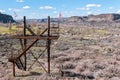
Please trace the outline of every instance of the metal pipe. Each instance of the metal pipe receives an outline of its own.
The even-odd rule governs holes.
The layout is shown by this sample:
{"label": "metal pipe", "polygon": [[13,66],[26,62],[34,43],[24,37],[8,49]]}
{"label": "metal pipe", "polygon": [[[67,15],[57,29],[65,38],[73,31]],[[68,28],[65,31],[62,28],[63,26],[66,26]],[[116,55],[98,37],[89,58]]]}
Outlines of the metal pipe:
{"label": "metal pipe", "polygon": [[[26,26],[27,28],[26,21],[26,16],[24,16],[24,34],[22,35],[26,36]],[[25,59],[25,72],[27,68],[27,62],[26,51],[24,55]],[[24,39],[24,47],[26,50],[27,39]]]}
{"label": "metal pipe", "polygon": [[48,59],[48,72],[50,75],[50,48],[51,40],[49,39],[50,35],[50,16],[48,16],[48,36],[47,43],[47,47]]}

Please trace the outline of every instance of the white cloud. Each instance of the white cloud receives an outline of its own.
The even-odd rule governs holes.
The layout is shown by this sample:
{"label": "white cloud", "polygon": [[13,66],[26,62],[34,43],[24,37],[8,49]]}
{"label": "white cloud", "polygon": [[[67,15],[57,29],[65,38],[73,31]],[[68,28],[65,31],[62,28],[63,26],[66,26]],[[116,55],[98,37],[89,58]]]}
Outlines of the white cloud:
{"label": "white cloud", "polygon": [[8,8],[9,11],[12,11],[12,8]]}
{"label": "white cloud", "polygon": [[20,9],[12,8],[8,8],[9,12],[10,11],[20,12],[21,10]]}
{"label": "white cloud", "polygon": [[92,12],[87,12],[88,15],[92,14]]}
{"label": "white cloud", "polygon": [[93,7],[101,7],[101,5],[99,4],[87,4],[85,7],[81,8],[76,8],[76,10],[89,10]]}
{"label": "white cloud", "polygon": [[23,9],[29,9],[31,7],[29,6],[24,6]]}
{"label": "white cloud", "polygon": [[25,2],[22,0],[16,0],[16,2]]}
{"label": "white cloud", "polygon": [[54,11],[52,12],[56,14],[57,12],[58,11]]}
{"label": "white cloud", "polygon": [[40,9],[45,10],[54,10],[57,9],[51,6],[41,6]]}
{"label": "white cloud", "polygon": [[101,5],[99,4],[88,4],[85,6],[89,8],[92,7],[101,7]]}
{"label": "white cloud", "polygon": [[113,9],[113,7],[109,7],[109,9]]}
{"label": "white cloud", "polygon": [[120,10],[118,10],[117,13],[120,13]]}
{"label": "white cloud", "polygon": [[20,12],[20,9],[11,9],[16,12]]}
{"label": "white cloud", "polygon": [[1,13],[4,13],[6,11],[4,10],[0,10]]}
{"label": "white cloud", "polygon": [[86,7],[84,8],[75,8],[78,10],[90,10],[90,8]]}

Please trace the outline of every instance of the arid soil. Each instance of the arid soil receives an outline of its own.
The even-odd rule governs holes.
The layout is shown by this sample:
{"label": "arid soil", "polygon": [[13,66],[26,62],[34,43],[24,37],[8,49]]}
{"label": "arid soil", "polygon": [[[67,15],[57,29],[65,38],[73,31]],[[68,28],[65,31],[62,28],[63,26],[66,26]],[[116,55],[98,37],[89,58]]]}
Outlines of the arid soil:
{"label": "arid soil", "polygon": [[[9,53],[12,51],[10,50],[17,51],[16,47],[18,47],[18,41],[20,40],[12,40],[7,37],[3,37],[7,35],[1,35],[0,40],[0,80],[49,80],[120,80],[120,24],[118,23],[104,23],[100,23],[96,22],[98,23],[81,23],[77,24],[71,23],[60,24],[60,36],[58,40],[53,42],[52,41],[51,50],[51,74],[48,74],[40,67],[39,62],[46,68],[47,68],[47,55],[46,53],[41,56],[38,63],[37,61],[32,68],[28,71],[22,71],[16,68],[16,77],[12,77],[12,63],[8,62],[7,58]],[[33,63],[35,59],[33,57],[30,53],[31,51],[36,56],[38,56],[43,49],[42,49],[38,47],[34,47],[29,51],[28,52],[28,67]]]}

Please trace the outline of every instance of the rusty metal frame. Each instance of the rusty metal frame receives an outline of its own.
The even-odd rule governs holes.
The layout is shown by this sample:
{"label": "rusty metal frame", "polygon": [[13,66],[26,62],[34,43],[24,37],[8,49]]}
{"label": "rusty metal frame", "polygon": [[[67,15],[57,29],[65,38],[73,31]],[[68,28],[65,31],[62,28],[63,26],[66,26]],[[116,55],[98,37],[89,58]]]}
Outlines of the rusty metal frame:
{"label": "rusty metal frame", "polygon": [[[23,56],[24,56],[24,60],[25,68],[23,69],[27,70],[27,58],[26,54],[27,54],[29,53],[25,53],[36,43],[38,42],[36,41],[43,40],[47,41],[46,44],[46,49],[44,50],[43,51],[38,57],[36,57],[33,55],[31,56],[33,56],[35,60],[32,64],[28,69],[29,70],[37,61],[40,65],[45,71],[46,72],[50,74],[50,57],[51,43],[52,40],[56,40],[60,37],[58,36],[60,35],[56,36],[51,35],[50,30],[51,30],[50,23],[50,16],[48,16],[48,23],[47,21],[48,28],[47,28],[39,35],[35,34],[31,29],[27,27],[26,21],[26,17],[24,15],[24,22],[23,20],[24,26],[23,35],[16,35],[18,34],[14,35],[11,35],[11,39],[19,39],[20,41],[20,42],[22,49],[21,54],[17,55],[17,57],[12,57],[15,55],[11,55],[11,56],[8,60],[13,63],[13,76],[15,76],[15,64],[16,64],[18,59],[19,59]],[[40,57],[47,49],[47,55],[48,69],[46,70],[38,60]],[[28,47],[27,45],[27,39],[35,39]],[[31,34],[32,35],[27,35],[26,32],[26,28]],[[45,32],[47,32],[47,35],[44,35]],[[58,24],[58,29],[59,27],[59,22]]]}

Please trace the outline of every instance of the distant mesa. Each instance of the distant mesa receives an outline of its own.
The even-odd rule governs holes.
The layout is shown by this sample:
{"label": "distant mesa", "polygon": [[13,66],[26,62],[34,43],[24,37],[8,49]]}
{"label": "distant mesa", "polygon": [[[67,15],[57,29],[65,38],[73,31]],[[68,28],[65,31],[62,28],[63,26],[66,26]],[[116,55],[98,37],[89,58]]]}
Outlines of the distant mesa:
{"label": "distant mesa", "polygon": [[13,22],[11,23],[15,22],[15,21],[11,15],[0,13],[0,23],[6,23]]}
{"label": "distant mesa", "polygon": [[89,15],[88,17],[88,21],[115,21],[120,19],[120,14],[100,14],[98,15]]}
{"label": "distant mesa", "polygon": [[90,21],[94,21],[98,22],[103,21],[120,21],[120,14],[98,14],[100,15],[95,15],[81,16],[72,16],[68,18],[67,18],[66,22],[77,22]]}
{"label": "distant mesa", "polygon": [[67,21],[68,22],[79,22],[83,21],[83,18],[79,16],[72,16],[68,18]]}

